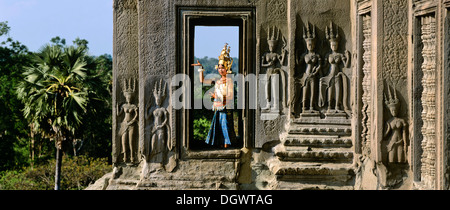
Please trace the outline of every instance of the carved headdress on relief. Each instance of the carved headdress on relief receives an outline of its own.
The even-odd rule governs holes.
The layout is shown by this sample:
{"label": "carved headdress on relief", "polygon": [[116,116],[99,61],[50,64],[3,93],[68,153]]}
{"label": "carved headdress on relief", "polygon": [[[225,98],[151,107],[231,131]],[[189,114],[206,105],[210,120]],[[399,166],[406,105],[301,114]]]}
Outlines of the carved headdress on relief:
{"label": "carved headdress on relief", "polygon": [[384,98],[386,106],[391,107],[397,107],[399,103],[399,100],[397,96],[395,88],[393,91],[393,95],[391,92],[391,88],[388,87],[388,96],[387,98],[385,92],[384,94]]}
{"label": "carved headdress on relief", "polygon": [[330,27],[327,26],[325,31],[326,33],[326,38],[330,41],[338,41],[339,39],[338,29],[336,26],[336,28],[334,27],[332,22],[330,20]]}
{"label": "carved headdress on relief", "polygon": [[166,85],[162,78],[160,80],[158,85],[158,80],[155,84],[155,86],[153,90],[153,94],[157,103],[157,105],[161,106],[161,103],[165,100],[166,96]]}
{"label": "carved headdress on relief", "polygon": [[286,40],[284,36],[281,33],[280,28],[279,30],[276,26],[270,27],[270,25],[267,29],[267,42],[269,45],[276,46],[281,35],[281,38],[283,42],[282,47],[282,48],[284,52],[287,46]]}
{"label": "carved headdress on relief", "polygon": [[274,26],[271,28],[272,27],[268,27],[267,36],[268,34],[267,38],[268,42],[274,42],[276,44],[279,38],[280,34],[280,30]]}
{"label": "carved headdress on relief", "polygon": [[[136,82],[135,80],[130,78],[129,80],[128,78],[128,83],[127,85],[127,80],[125,79],[123,79],[122,85],[122,89],[123,93],[134,93],[136,89]],[[132,83],[133,81],[133,85]]]}
{"label": "carved headdress on relief", "polygon": [[316,37],[315,26],[310,24],[311,23],[307,22],[305,27],[303,29],[303,38],[306,40],[315,40]]}

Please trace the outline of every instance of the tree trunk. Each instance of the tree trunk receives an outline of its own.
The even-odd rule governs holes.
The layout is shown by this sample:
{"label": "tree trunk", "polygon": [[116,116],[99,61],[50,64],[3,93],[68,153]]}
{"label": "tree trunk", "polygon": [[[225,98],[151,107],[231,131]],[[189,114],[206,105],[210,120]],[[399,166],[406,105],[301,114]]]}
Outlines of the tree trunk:
{"label": "tree trunk", "polygon": [[61,169],[62,157],[63,153],[61,149],[57,148],[56,158],[56,162],[55,179],[55,190],[60,190]]}
{"label": "tree trunk", "polygon": [[30,146],[29,151],[30,149],[30,160],[31,158],[30,164],[32,169],[34,168],[35,156],[35,139],[34,124],[32,124],[34,123],[30,124],[30,140],[31,138]]}
{"label": "tree trunk", "polygon": [[35,159],[35,138],[34,131],[31,131],[31,143],[30,147],[31,146],[30,150],[31,160],[31,167],[33,170]]}

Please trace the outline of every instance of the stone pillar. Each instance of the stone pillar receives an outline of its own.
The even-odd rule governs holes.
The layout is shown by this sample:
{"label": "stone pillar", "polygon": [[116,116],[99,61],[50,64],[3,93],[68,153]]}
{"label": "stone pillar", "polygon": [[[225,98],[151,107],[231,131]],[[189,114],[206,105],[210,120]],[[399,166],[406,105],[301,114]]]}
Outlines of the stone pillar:
{"label": "stone pillar", "polygon": [[[133,97],[130,103],[136,106],[138,105],[138,97],[139,89],[138,85],[132,86],[138,83],[138,20],[136,0],[115,0],[113,4],[113,19],[114,23],[113,38],[114,42],[113,51],[114,56],[113,69],[113,107],[112,130],[113,128],[112,141],[113,148],[112,153],[112,160],[114,164],[120,163],[124,162],[122,143],[122,135],[130,130],[124,131],[126,124],[123,113],[118,116],[123,104],[126,100],[124,96],[125,89],[132,87]],[[137,143],[138,133],[138,123],[134,122],[133,124],[134,128],[133,129],[134,133],[131,139],[134,148],[138,147]],[[132,119],[137,113],[133,113]],[[137,152],[134,157],[138,158]]]}
{"label": "stone pillar", "polygon": [[171,104],[171,96],[172,92],[171,83],[171,79],[175,71],[175,33],[168,32],[175,30],[173,1],[163,0],[153,0],[151,1],[138,1],[139,49],[139,85],[140,89],[139,98],[139,141],[140,155],[145,159],[144,162],[142,176],[147,176],[149,171],[161,169],[170,172],[176,167],[177,147],[176,136],[174,132],[174,116]]}
{"label": "stone pillar", "polygon": [[[358,55],[357,68],[360,76],[357,80],[361,85],[362,92],[356,99],[361,100],[360,111],[355,113],[361,114],[361,130],[356,130],[361,136],[355,136],[355,151],[362,154],[362,189],[387,189],[410,182],[408,165],[410,161],[409,143],[410,139],[408,133],[410,103],[408,99],[409,93],[408,84],[408,10],[409,6],[407,1],[383,0],[356,0],[357,33]],[[392,143],[397,140],[402,141],[401,145],[396,144],[395,150],[400,152],[392,153]],[[390,126],[392,121],[397,122],[402,125],[394,131]],[[397,107],[397,113],[393,112],[393,107]],[[375,179],[377,183],[367,184]],[[392,140],[396,135],[400,138]]]}
{"label": "stone pillar", "polygon": [[445,47],[445,22],[444,17],[447,12],[446,5],[436,1],[419,1],[411,0],[411,30],[414,37],[412,44],[412,78],[411,82],[414,89],[412,99],[414,111],[411,114],[414,120],[413,139],[414,147],[413,148],[414,176],[415,186],[420,189],[444,189],[446,178],[447,157],[446,150],[447,145],[445,144],[447,128],[445,122],[447,115],[447,105],[448,96],[444,93],[447,81],[445,78],[447,66],[444,64],[445,54]]}
{"label": "stone pillar", "polygon": [[372,117],[370,138],[371,141],[372,159],[378,162],[383,162],[384,148],[382,148],[383,132],[384,123],[389,117],[388,113],[384,113],[384,94],[387,90],[387,86],[392,87],[399,92],[399,98],[401,106],[399,116],[404,117],[408,115],[408,104],[406,100],[408,95],[407,82],[407,69],[408,65],[407,60],[408,38],[408,5],[406,1],[384,0],[374,0],[372,12],[372,51],[371,60],[373,96],[371,102],[373,109],[371,115]]}
{"label": "stone pillar", "polygon": [[439,69],[440,75],[438,75],[439,81],[441,87],[443,99],[441,100],[442,110],[443,115],[439,118],[442,123],[442,136],[441,149],[439,153],[442,154],[441,161],[442,166],[440,174],[439,172],[440,179],[439,179],[442,184],[439,189],[448,190],[450,189],[450,149],[450,104],[450,86],[448,81],[450,81],[450,15],[450,1],[446,0],[444,4],[440,6],[441,16],[441,21],[439,25],[442,27],[443,35],[440,40],[441,51],[443,60]]}
{"label": "stone pillar", "polygon": [[[266,142],[277,141],[280,139],[280,133],[284,132],[284,126],[289,114],[288,102],[289,98],[290,64],[294,53],[290,51],[292,43],[291,31],[296,29],[292,27],[295,22],[288,22],[288,18],[292,20],[291,9],[291,1],[285,0],[270,0],[259,2],[257,8],[259,8],[256,19],[256,36],[257,40],[256,49],[256,75],[258,79],[258,93],[265,93],[257,95],[258,107],[256,111],[255,126],[255,148],[261,148]],[[275,43],[273,52],[279,56],[283,56],[284,60],[276,61],[273,65],[269,66],[263,57],[269,53],[269,42]],[[279,85],[278,91],[271,83],[267,88],[269,80],[261,75],[268,75],[270,72],[274,72],[271,81],[277,80]],[[269,90],[270,94],[266,94]]]}

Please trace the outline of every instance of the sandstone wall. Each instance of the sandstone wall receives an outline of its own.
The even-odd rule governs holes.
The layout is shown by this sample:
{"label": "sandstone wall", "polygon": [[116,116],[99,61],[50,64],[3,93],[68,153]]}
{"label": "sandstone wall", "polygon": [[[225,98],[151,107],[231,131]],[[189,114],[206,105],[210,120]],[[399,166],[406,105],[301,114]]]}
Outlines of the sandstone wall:
{"label": "sandstone wall", "polygon": [[[448,121],[449,93],[448,54],[449,28],[448,14],[450,1],[444,0],[246,0],[219,1],[215,0],[114,0],[114,29],[113,152],[114,172],[101,181],[102,188],[107,189],[425,189],[448,189]],[[193,26],[202,24],[213,25],[231,24],[240,27],[241,38],[239,70],[244,76],[255,75],[256,84],[247,83],[247,92],[242,93],[248,102],[254,92],[272,91],[278,98],[265,97],[257,94],[256,110],[247,105],[241,115],[242,147],[227,149],[205,149],[193,147],[191,132],[193,128],[186,80],[173,80],[176,75],[191,77]],[[267,65],[267,53],[277,54],[279,62]],[[277,46],[270,52],[269,41],[277,38]],[[267,79],[268,72],[276,72],[277,79]],[[186,102],[180,108],[177,104],[180,100]],[[272,86],[273,81],[279,82],[279,86]]]}

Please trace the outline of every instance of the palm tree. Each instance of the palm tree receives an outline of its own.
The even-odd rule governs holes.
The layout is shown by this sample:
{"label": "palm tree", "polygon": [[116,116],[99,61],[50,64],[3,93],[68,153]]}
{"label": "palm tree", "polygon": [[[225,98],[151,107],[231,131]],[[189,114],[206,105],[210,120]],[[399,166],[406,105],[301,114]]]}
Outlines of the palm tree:
{"label": "palm tree", "polygon": [[47,45],[40,50],[40,52],[35,55],[33,65],[26,68],[24,74],[24,80],[18,85],[17,90],[18,97],[24,105],[23,113],[25,117],[33,127],[35,131],[42,133],[50,137],[54,140],[57,151],[56,157],[55,190],[60,190],[60,179],[63,144],[68,140],[73,140],[75,132],[82,123],[82,119],[87,107],[89,100],[89,85],[84,85],[88,80],[85,66],[87,65],[85,60],[86,48],[82,46],[69,46]]}

